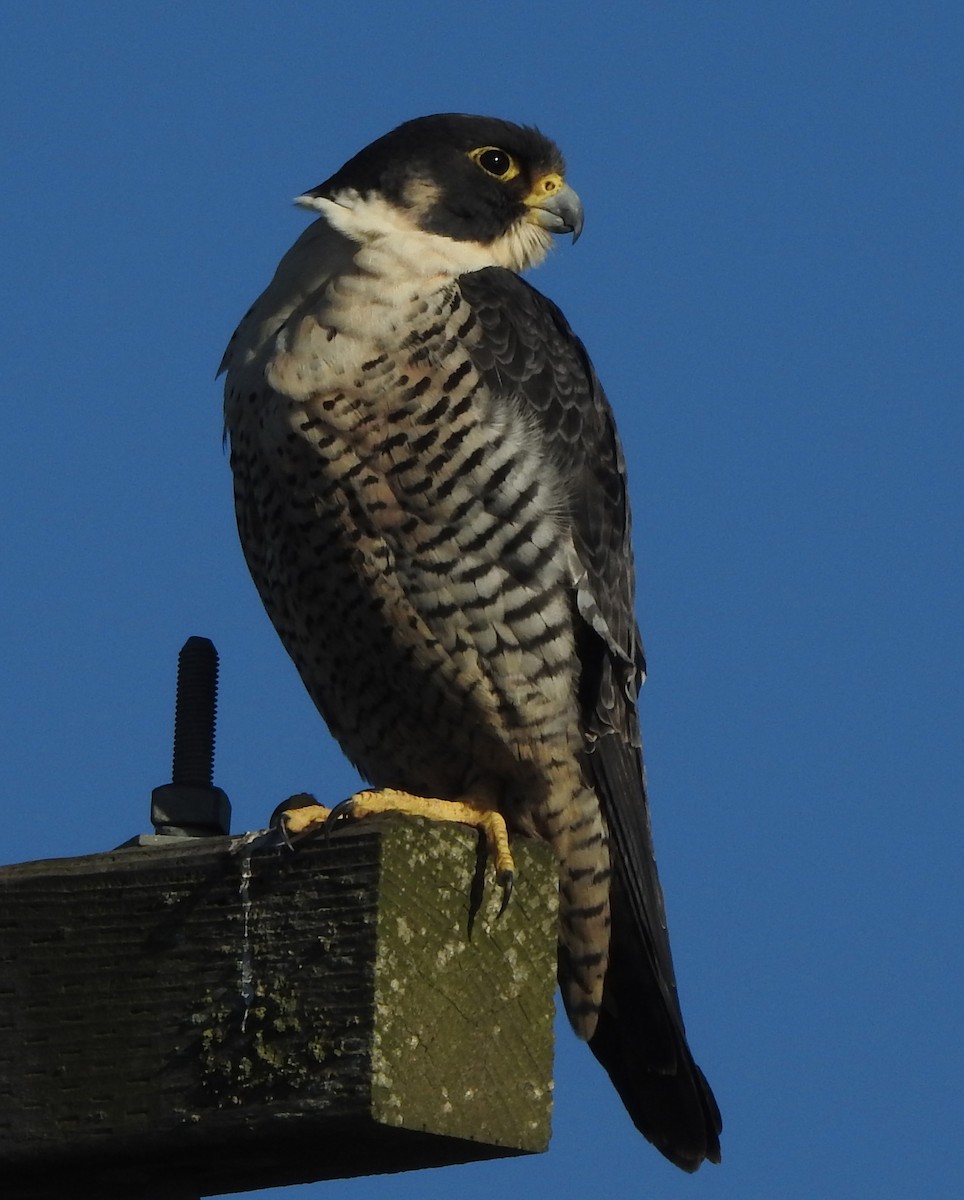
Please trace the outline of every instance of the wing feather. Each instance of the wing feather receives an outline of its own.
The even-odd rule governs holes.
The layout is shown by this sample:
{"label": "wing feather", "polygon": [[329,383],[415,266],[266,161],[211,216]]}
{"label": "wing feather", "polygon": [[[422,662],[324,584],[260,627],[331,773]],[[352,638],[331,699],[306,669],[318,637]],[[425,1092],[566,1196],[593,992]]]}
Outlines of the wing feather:
{"label": "wing feather", "polygon": [[688,1048],[678,1000],[662,892],[656,870],[635,701],[644,676],[644,656],[634,611],[634,571],[625,461],[609,403],[583,346],[557,306],[513,273],[492,268],[462,276],[459,282],[484,335],[471,343],[471,353],[489,388],[521,404],[568,485],[567,503],[574,557],[572,579],[576,633],[582,667],[580,698],[587,741],[585,767],[598,795],[609,831],[613,868],[611,955],[599,1025],[590,1045],[611,1076],[637,1126],[678,1165],[692,1171],[704,1157],[719,1161],[720,1116],[711,1092]]}

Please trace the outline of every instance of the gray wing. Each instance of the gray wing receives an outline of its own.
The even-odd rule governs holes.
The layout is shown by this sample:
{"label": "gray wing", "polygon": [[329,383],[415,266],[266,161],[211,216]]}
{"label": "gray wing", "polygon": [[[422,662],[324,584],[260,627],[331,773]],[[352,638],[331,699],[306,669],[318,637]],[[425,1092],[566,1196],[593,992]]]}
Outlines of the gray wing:
{"label": "gray wing", "polygon": [[581,661],[580,700],[587,740],[585,766],[599,798],[609,830],[614,873],[612,946],[599,1025],[590,1045],[611,1076],[636,1124],[665,1154],[685,1169],[694,1169],[704,1157],[719,1161],[720,1116],[711,1092],[688,1049],[678,1001],[663,901],[655,863],[640,746],[636,696],[644,674],[643,652],[634,613],[634,572],[624,458],[609,404],[585,350],[556,306],[515,274],[491,268],[460,277],[460,286],[485,334],[471,353],[489,388],[521,403],[568,484],[568,510],[577,563],[573,574],[574,617]]}

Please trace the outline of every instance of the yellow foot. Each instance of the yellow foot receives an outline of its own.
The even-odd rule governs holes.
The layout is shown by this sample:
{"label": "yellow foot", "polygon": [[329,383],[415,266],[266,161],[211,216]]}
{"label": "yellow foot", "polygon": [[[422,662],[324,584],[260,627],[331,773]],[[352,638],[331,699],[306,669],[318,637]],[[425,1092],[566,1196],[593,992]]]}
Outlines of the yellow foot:
{"label": "yellow foot", "polygon": [[269,824],[271,828],[278,828],[285,842],[290,846],[292,837],[308,830],[313,826],[323,828],[331,815],[332,810],[318,804],[314,797],[307,793],[301,793],[290,797],[279,804],[272,814]]}
{"label": "yellow foot", "polygon": [[279,806],[272,818],[272,824],[279,824],[286,841],[313,828],[327,828],[344,817],[359,819],[382,813],[399,813],[440,821],[464,824],[480,830],[485,837],[488,855],[494,862],[497,882],[502,890],[501,915],[509,904],[514,880],[514,867],[505,819],[489,802],[471,795],[452,800],[416,796],[396,789],[363,790],[331,809],[318,805],[312,797],[305,794],[293,797]]}

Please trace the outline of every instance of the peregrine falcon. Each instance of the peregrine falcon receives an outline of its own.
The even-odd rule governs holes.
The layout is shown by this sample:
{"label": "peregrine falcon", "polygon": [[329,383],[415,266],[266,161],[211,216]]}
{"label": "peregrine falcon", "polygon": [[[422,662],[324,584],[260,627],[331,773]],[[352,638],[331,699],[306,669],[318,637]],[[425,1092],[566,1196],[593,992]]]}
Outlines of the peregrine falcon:
{"label": "peregrine falcon", "polygon": [[667,1157],[687,1172],[719,1157],[720,1112],[685,1039],[650,831],[636,702],[645,664],[634,614],[634,579],[624,459],[609,405],[586,352],[559,309],[518,274],[543,260],[556,233],[579,235],[584,217],[558,148],[537,130],[490,118],[448,113],[409,121],[364,149],[298,202],[316,215],[234,333],[222,363],[238,525],[245,558],[268,614],[326,723],[374,791],[358,794],[358,812],[414,797],[485,827],[506,886],[512,881],[506,829],[545,840],[560,866],[559,982],[570,1022],[605,1067],[638,1129]]}

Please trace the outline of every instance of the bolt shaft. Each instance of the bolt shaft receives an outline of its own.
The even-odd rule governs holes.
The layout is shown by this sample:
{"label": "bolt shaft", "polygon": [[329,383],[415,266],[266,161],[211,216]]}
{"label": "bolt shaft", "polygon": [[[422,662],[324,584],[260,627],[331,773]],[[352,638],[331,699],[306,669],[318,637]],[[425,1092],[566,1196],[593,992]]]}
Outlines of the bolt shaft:
{"label": "bolt shaft", "polygon": [[213,782],[214,755],[218,678],[218,655],[213,643],[207,638],[191,636],[181,649],[178,661],[172,778],[174,785],[211,786]]}

